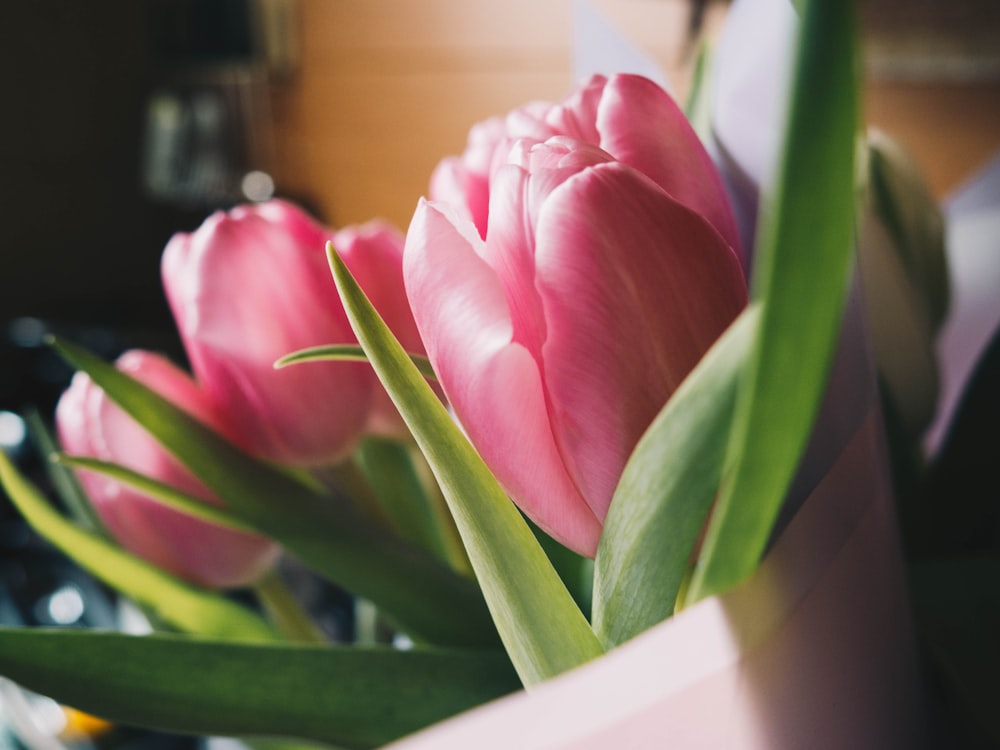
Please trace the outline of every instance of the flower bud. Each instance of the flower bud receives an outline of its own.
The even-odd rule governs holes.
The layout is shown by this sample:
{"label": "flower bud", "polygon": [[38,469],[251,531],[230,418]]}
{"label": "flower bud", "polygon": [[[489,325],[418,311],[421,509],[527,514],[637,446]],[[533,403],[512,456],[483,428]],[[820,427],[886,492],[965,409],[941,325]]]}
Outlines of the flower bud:
{"label": "flower bud", "polygon": [[[404,256],[406,290],[431,361],[456,416],[493,473],[524,512],[551,535],[582,554],[594,555],[609,503],[626,462],[642,434],[692,367],[746,304],[747,295],[739,257],[713,220],[715,208],[726,203],[717,175],[689,171],[714,169],[707,159],[694,166],[687,149],[700,147],[692,131],[659,154],[680,153],[676,166],[693,185],[717,186],[719,193],[700,203],[714,213],[711,219],[683,203],[646,174],[588,141],[560,135],[540,141],[524,138],[508,149],[509,161],[495,168],[490,179],[488,225],[485,240],[462,206],[421,202],[410,226]],[[643,87],[656,102],[634,102],[644,113],[656,109],[661,95]]]}
{"label": "flower bud", "polygon": [[[264,537],[220,527],[176,511],[111,478],[85,470],[78,470],[79,479],[106,528],[124,548],[161,568],[191,582],[213,588],[235,587],[254,582],[275,560],[279,547]],[[56,428],[65,452],[115,463],[172,486],[185,493],[215,505],[221,504],[217,498],[159,445],[150,434],[108,398],[106,394],[83,372],[76,374],[69,389],[62,395],[56,410]],[[216,430],[221,430],[204,395],[188,375],[157,354],[131,350],[118,359],[117,367]]]}

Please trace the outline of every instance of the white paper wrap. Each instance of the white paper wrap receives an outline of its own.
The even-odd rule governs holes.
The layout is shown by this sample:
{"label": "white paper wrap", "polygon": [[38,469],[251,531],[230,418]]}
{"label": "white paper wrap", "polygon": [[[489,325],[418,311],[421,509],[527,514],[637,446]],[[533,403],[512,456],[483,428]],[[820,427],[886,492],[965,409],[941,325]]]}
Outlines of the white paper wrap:
{"label": "white paper wrap", "polygon": [[672,747],[753,750],[917,749],[925,745],[922,700],[912,625],[872,368],[861,322],[860,303],[855,293],[849,304],[830,382],[816,430],[789,496],[783,529],[756,573],[735,591],[696,604],[595,661],[527,692],[509,696],[393,744],[393,750],[445,750],[456,749],[583,750]]}

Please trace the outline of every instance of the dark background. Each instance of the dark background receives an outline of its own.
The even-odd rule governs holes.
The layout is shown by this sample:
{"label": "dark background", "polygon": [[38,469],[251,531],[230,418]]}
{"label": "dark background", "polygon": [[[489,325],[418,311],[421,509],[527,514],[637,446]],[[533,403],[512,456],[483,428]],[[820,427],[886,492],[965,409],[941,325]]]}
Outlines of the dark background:
{"label": "dark background", "polygon": [[226,200],[164,200],[150,195],[143,185],[143,144],[150,93],[192,71],[252,63],[255,53],[248,23],[247,3],[242,0],[104,0],[94,3],[42,0],[5,4],[0,23],[0,95],[5,100],[0,125],[0,197],[4,225],[0,245],[0,410],[18,411],[32,403],[48,413],[70,374],[41,344],[39,332],[54,329],[109,357],[130,346],[160,349],[179,356],[179,345],[160,285],[158,259],[172,232],[191,230]]}

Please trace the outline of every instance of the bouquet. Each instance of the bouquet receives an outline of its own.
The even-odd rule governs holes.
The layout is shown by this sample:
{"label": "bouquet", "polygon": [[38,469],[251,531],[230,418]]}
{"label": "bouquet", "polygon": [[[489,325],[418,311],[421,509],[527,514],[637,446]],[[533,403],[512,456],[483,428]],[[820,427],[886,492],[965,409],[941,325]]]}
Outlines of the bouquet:
{"label": "bouquet", "polygon": [[[472,129],[465,154],[440,163],[404,237],[382,221],[330,231],[291,203],[274,200],[214,214],[195,233],[175,235],[164,252],[162,280],[193,374],[150,352],[134,350],[109,364],[66,339],[51,344],[79,372],[57,407],[53,473],[63,488],[64,513],[0,454],[0,478],[13,501],[39,534],[142,610],[154,634],[12,628],[0,629],[0,673],[66,704],[117,722],[180,732],[357,748],[383,746],[482,704],[489,706],[400,742],[400,747],[532,746],[916,747],[927,740],[922,681],[891,496],[911,467],[888,471],[882,412],[891,420],[893,458],[915,450],[933,404],[935,364],[918,371],[898,359],[931,340],[948,307],[940,228],[931,200],[893,144],[859,134],[857,40],[852,3],[803,1],[779,147],[756,175],[722,128],[706,129],[707,73],[684,110],[654,82],[636,75],[595,76],[559,104],[534,103]],[[350,595],[351,626],[332,633],[287,585],[291,566]],[[898,340],[912,328],[918,318],[927,337]]]}

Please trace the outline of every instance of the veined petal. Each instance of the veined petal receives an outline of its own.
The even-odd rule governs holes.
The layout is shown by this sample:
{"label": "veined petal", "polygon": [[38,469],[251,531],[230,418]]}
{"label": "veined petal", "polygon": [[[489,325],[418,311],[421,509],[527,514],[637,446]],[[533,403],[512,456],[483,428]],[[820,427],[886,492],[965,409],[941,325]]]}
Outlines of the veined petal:
{"label": "veined petal", "polygon": [[428,353],[449,401],[469,437],[506,490],[535,522],[572,548],[593,555],[601,527],[569,478],[551,432],[537,363],[523,346],[513,341],[513,325],[506,297],[496,273],[475,249],[482,242],[473,226],[439,206],[421,201],[408,233],[403,265],[407,292]]}
{"label": "veined petal", "polygon": [[587,84],[572,94],[563,104],[552,107],[546,114],[545,119],[555,133],[561,133],[583,142],[594,144],[600,144],[600,134],[597,127],[598,115],[601,100],[607,81],[606,77],[599,75],[593,75]]}
{"label": "veined petal", "polygon": [[608,80],[601,97],[596,126],[600,134],[600,146],[615,158],[647,175],[676,200],[706,218],[726,240],[735,253],[742,258],[741,242],[725,188],[712,161],[684,114],[668,94],[650,80],[636,75],[617,75]]}
{"label": "veined petal", "polygon": [[551,193],[541,211],[535,235],[535,283],[544,308],[547,333],[542,356],[552,428],[571,475],[597,517],[603,519],[619,476],[636,442],[688,372],[745,305],[747,297],[741,266],[725,240],[707,221],[666,194],[659,186],[629,166],[613,163],[586,169]]}

